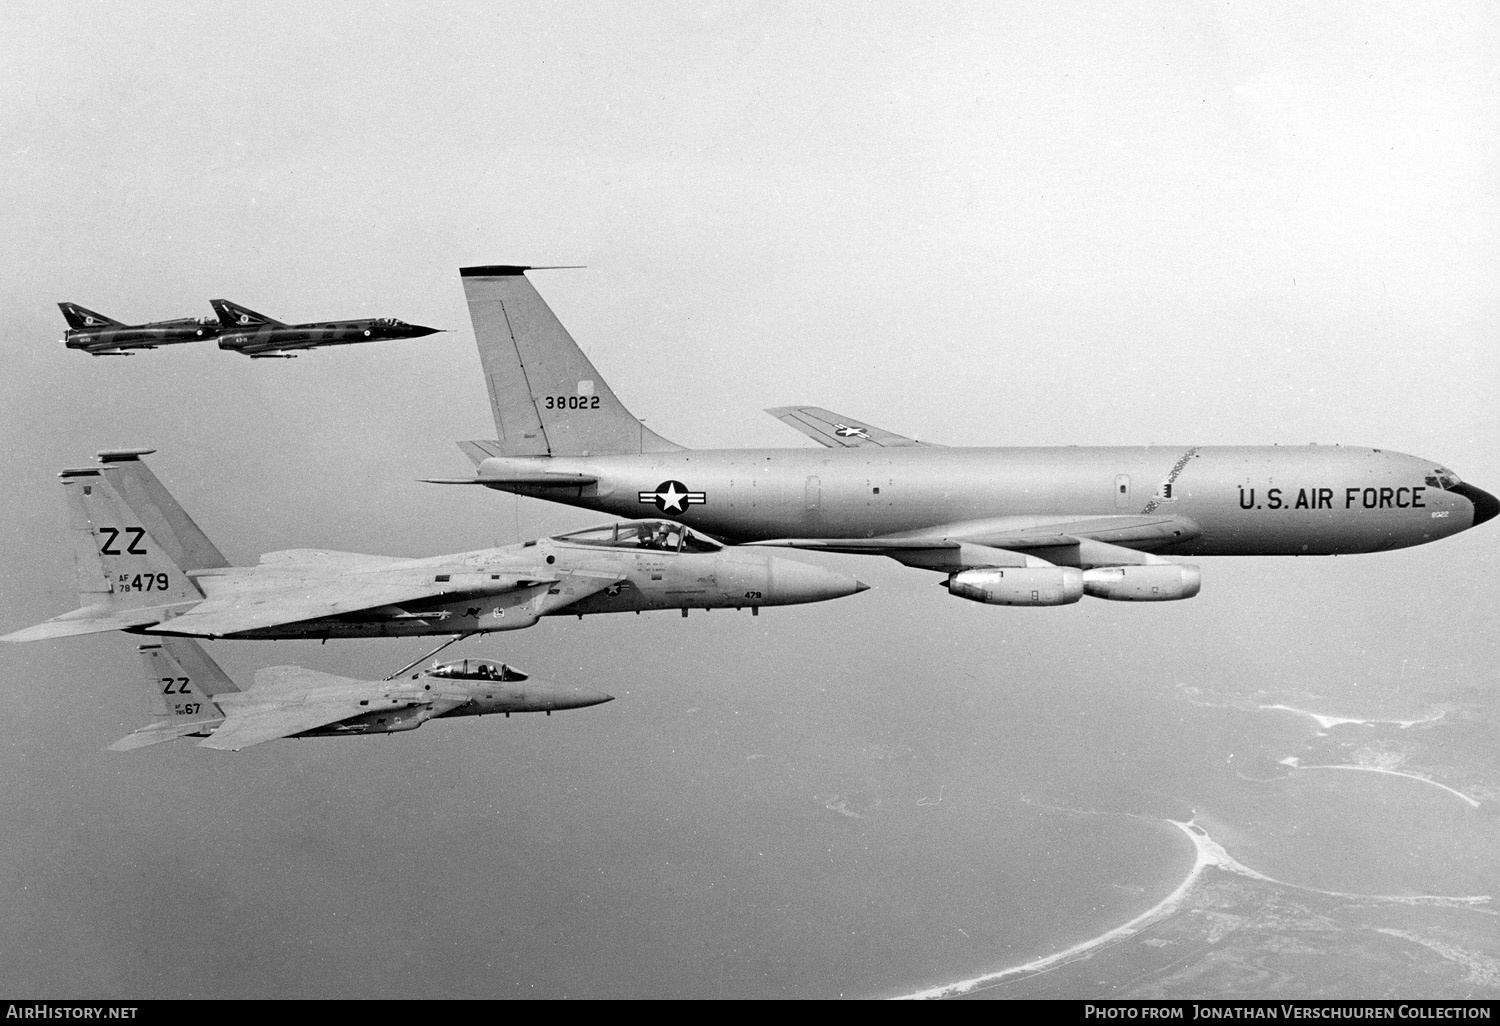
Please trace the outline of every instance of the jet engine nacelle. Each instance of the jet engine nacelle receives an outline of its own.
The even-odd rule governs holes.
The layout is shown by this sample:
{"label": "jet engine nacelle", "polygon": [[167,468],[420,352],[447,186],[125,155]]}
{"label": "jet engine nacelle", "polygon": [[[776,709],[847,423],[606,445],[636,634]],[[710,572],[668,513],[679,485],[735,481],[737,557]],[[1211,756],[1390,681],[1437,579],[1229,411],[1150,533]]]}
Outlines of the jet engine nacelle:
{"label": "jet engine nacelle", "polygon": [[1084,572],[1074,567],[1047,566],[1043,567],[993,568],[968,570],[952,575],[946,585],[951,594],[980,603],[1023,606],[1052,606],[1079,602],[1084,592]]}
{"label": "jet engine nacelle", "polygon": [[1089,596],[1116,601],[1164,601],[1186,599],[1197,595],[1201,585],[1201,575],[1197,566],[1174,564],[1152,564],[1094,568],[1083,572],[1083,589]]}
{"label": "jet engine nacelle", "polygon": [[413,704],[400,707],[376,710],[310,734],[368,734],[401,732],[416,729],[428,720],[434,718],[435,712],[430,704]]}

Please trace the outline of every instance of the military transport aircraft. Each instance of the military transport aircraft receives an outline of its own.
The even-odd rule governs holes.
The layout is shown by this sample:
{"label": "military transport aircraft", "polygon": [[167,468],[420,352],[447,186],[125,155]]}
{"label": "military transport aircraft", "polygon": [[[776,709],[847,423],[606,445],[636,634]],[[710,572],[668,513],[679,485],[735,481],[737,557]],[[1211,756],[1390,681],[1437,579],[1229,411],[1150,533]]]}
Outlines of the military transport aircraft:
{"label": "military transport aircraft", "polygon": [[194,640],[169,637],[141,647],[144,686],[151,697],[153,713],[163,719],[135,731],[110,746],[111,750],[126,751],[183,737],[203,737],[199,747],[236,751],[277,738],[357,735],[409,731],[435,718],[520,712],[545,712],[586,707],[613,700],[605,693],[548,684],[504,664],[474,658],[449,662],[403,677],[410,666],[382,681],[354,680],[294,666],[276,666],[257,671],[251,688],[242,691]]}
{"label": "military transport aircraft", "polygon": [[98,467],[61,471],[81,608],[0,639],[30,641],[117,630],[140,634],[253,639],[468,635],[530,627],[542,616],[668,609],[752,608],[821,601],[867,590],[857,579],[753,549],[734,549],[665,519],[620,523],[493,549],[412,559],[318,550],[294,550],[265,554],[256,567],[233,567],[140,459],[149,448],[100,451]]}
{"label": "military transport aircraft", "polygon": [[129,350],[152,349],[162,346],[197,341],[218,336],[220,327],[217,321],[187,318],[128,325],[70,302],[58,303],[69,326],[62,340],[67,348],[83,350],[94,356],[133,355]]}
{"label": "military transport aircraft", "polygon": [[397,339],[423,337],[443,330],[386,318],[374,318],[294,324],[286,324],[224,299],[212,299],[211,303],[221,323],[219,348],[242,353],[253,358],[295,358],[297,351],[316,348]]}
{"label": "military transport aircraft", "polygon": [[690,450],[659,436],[628,412],[525,277],[526,266],[464,267],[461,272],[499,439],[459,444],[479,469],[476,477],[431,481],[474,484],[620,515],[649,509],[725,540],[888,556],[905,564],[946,573],[951,594],[991,604],[1052,605],[1075,602],[1085,594],[1107,599],[1145,601],[1189,598],[1199,592],[1200,572],[1165,556],[1345,554],[1381,551],[1431,542],[1487,521],[1500,512],[1500,501],[1433,461],[1385,450],[1342,446],[950,448],[923,443],[814,406],[776,407],[769,412],[820,442],[824,449]]}

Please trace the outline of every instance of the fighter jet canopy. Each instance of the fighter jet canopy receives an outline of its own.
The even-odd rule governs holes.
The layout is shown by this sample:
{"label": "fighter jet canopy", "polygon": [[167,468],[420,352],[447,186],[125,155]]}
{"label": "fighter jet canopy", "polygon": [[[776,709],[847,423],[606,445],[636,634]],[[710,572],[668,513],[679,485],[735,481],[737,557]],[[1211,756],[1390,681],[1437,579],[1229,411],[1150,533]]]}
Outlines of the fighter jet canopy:
{"label": "fighter jet canopy", "polygon": [[566,543],[619,548],[708,553],[720,551],[723,545],[682,525],[667,521],[638,521],[616,524],[555,536],[553,540]]}
{"label": "fighter jet canopy", "polygon": [[518,682],[528,679],[528,675],[505,664],[486,660],[467,659],[441,664],[436,664],[427,672],[427,676],[465,680],[480,680],[510,682]]}

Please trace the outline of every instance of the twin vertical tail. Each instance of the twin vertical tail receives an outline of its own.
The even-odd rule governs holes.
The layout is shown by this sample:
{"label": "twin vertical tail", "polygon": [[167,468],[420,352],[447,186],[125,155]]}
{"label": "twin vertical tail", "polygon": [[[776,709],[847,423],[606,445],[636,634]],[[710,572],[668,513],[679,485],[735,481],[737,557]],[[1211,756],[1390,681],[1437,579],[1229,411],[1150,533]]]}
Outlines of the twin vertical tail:
{"label": "twin vertical tail", "polygon": [[109,750],[126,751],[186,736],[208,735],[223,722],[224,716],[213,700],[215,695],[240,690],[198,644],[188,639],[166,638],[160,642],[140,646],[143,685],[150,696],[152,714],[161,719],[135,731],[111,745]]}
{"label": "twin vertical tail", "polygon": [[651,431],[625,408],[523,273],[529,266],[493,265],[460,269],[503,456],[573,456],[676,451],[683,448]]}
{"label": "twin vertical tail", "polygon": [[80,608],[49,621],[0,638],[7,641],[29,641],[141,627],[159,623],[197,604],[205,596],[191,576],[192,571],[229,566],[227,560],[139,458],[151,449],[104,450],[98,454],[101,467],[61,471]]}

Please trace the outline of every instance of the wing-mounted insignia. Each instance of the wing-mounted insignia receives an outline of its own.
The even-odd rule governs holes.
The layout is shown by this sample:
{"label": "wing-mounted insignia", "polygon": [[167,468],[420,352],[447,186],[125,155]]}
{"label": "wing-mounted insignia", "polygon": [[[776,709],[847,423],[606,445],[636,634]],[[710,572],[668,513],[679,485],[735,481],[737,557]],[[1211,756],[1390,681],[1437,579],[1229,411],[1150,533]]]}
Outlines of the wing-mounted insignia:
{"label": "wing-mounted insignia", "polygon": [[921,442],[818,407],[806,406],[788,406],[766,409],[768,413],[827,447],[895,447],[932,446],[933,443]]}

